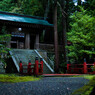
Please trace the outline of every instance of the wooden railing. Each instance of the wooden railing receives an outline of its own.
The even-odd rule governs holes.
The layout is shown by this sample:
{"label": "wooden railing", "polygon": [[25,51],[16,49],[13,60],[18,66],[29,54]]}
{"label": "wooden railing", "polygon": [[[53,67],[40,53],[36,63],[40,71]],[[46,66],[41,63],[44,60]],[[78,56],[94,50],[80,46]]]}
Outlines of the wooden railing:
{"label": "wooden railing", "polygon": [[30,60],[28,64],[29,65],[23,65],[23,64],[20,60],[19,67],[20,65],[19,69],[20,68],[19,72],[20,70],[20,74],[27,75],[42,75],[43,73],[43,61],[41,57],[40,62],[38,61],[38,57],[36,57],[35,62],[35,64],[31,64]]}
{"label": "wooden railing", "polygon": [[84,59],[84,63],[82,64],[67,64],[67,73],[71,73],[84,74],[94,74],[95,71],[92,70],[92,66],[94,69],[95,65],[95,62],[91,63],[93,64],[88,64],[86,63],[86,59]]}

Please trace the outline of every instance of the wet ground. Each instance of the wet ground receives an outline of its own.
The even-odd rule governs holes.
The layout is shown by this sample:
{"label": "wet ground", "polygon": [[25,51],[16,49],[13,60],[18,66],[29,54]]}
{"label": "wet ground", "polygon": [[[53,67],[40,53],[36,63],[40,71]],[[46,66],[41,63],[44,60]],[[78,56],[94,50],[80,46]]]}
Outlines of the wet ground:
{"label": "wet ground", "polygon": [[69,77],[44,77],[46,78],[42,78],[41,80],[33,82],[29,82],[13,83],[0,83],[0,95],[71,95],[72,92],[88,83],[89,82],[88,80],[83,78]]}

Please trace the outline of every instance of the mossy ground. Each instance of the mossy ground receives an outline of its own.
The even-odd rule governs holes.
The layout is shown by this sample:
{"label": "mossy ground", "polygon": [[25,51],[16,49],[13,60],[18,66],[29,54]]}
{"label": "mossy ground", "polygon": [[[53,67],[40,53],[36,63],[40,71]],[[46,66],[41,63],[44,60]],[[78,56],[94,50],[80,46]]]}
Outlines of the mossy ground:
{"label": "mossy ground", "polygon": [[0,82],[5,82],[12,83],[23,82],[32,81],[36,81],[40,79],[39,77],[29,76],[21,76],[14,74],[0,74]]}
{"label": "mossy ground", "polygon": [[83,77],[90,80],[88,84],[85,85],[81,88],[72,93],[72,95],[90,95],[90,94],[92,91],[95,85],[95,75],[82,75],[80,76],[76,76],[79,77]]}
{"label": "mossy ground", "polygon": [[92,75],[87,74],[83,75],[76,75],[72,77],[82,77],[89,80],[93,79],[94,76],[95,78],[95,75]]}

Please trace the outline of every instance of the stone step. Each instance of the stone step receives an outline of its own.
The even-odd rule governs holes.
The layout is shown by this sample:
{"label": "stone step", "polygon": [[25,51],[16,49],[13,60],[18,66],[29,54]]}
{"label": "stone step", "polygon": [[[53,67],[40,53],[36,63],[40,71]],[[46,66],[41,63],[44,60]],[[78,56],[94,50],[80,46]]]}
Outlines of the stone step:
{"label": "stone step", "polygon": [[[40,57],[36,54],[34,50],[20,49],[15,49],[11,50],[12,54],[10,54],[14,57],[13,62],[15,58],[15,60],[19,67],[19,63],[21,59],[23,65],[28,65],[29,60],[31,60],[31,63],[34,64],[35,64],[35,59],[37,56],[40,62]],[[43,72],[44,74],[51,73],[51,72],[48,67],[44,64],[43,65]],[[25,70],[25,72],[26,72],[26,71]]]}

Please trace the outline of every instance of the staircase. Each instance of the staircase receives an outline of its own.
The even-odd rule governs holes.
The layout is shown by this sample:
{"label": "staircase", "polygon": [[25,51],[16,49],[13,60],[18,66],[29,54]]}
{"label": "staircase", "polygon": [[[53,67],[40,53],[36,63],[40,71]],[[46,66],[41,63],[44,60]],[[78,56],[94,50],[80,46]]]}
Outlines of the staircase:
{"label": "staircase", "polygon": [[[16,67],[18,72],[19,72],[19,63],[21,59],[23,65],[28,65],[29,60],[31,60],[31,63],[34,64],[35,62],[35,57],[38,57],[40,61],[40,58],[44,58],[39,54],[40,53],[36,51],[38,50],[34,50],[20,49],[14,49],[9,52]],[[51,68],[47,62],[43,59],[43,64],[44,62],[43,67],[43,73],[46,74],[54,73],[53,69]]]}

